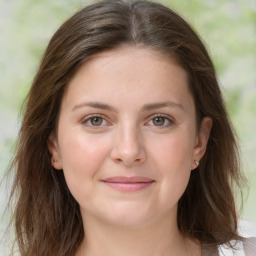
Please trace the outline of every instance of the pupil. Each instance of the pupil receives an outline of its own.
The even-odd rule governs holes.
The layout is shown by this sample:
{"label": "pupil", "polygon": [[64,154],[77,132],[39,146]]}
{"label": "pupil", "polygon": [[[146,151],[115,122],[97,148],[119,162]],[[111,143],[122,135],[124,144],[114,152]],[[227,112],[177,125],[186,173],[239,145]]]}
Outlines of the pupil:
{"label": "pupil", "polygon": [[102,118],[100,117],[96,117],[92,118],[92,124],[96,126],[98,126],[102,124]]}
{"label": "pupil", "polygon": [[166,120],[162,117],[156,117],[154,120],[154,124],[158,126],[160,126],[164,124],[164,120]]}

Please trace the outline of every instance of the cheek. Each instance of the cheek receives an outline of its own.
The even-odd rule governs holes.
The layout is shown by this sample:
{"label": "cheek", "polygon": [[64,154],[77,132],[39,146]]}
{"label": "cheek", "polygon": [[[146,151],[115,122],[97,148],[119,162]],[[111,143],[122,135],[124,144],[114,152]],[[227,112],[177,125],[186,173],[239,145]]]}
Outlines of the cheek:
{"label": "cheek", "polygon": [[[61,151],[61,155],[63,167],[63,169],[76,169],[76,171],[82,171],[82,172],[86,171],[86,169],[90,169],[90,166],[94,166],[98,161],[104,154],[104,147],[99,147],[95,141],[87,137],[82,135],[77,134],[74,136],[66,136],[65,140],[63,140],[61,146],[60,144]],[[80,166],[86,167],[88,168],[84,169],[78,169],[76,168]]]}
{"label": "cheek", "polygon": [[181,132],[167,138],[166,137],[158,141],[158,143],[153,147],[154,151],[152,152],[154,163],[157,167],[161,176],[162,190],[162,198],[166,198],[166,197],[174,203],[176,203],[179,199],[185,190],[187,186],[190,177],[191,169],[191,163],[193,154],[193,141],[189,133]]}
{"label": "cheek", "polygon": [[75,198],[82,192],[85,193],[90,190],[93,183],[97,181],[98,171],[107,157],[109,149],[109,143],[107,139],[101,138],[94,138],[96,137],[86,135],[84,132],[70,132],[66,129],[64,137],[61,132],[59,136],[60,146],[60,153],[62,164],[63,170],[67,184],[71,192]]}
{"label": "cheek", "polygon": [[165,172],[168,170],[175,172],[176,171],[180,172],[181,171],[190,171],[193,154],[193,139],[189,132],[178,132],[180,133],[171,134],[170,136],[161,138],[161,139],[158,138],[157,142],[153,142],[154,146],[149,147],[153,149],[152,153],[155,157],[157,159],[158,163],[162,165],[162,170],[165,170]]}

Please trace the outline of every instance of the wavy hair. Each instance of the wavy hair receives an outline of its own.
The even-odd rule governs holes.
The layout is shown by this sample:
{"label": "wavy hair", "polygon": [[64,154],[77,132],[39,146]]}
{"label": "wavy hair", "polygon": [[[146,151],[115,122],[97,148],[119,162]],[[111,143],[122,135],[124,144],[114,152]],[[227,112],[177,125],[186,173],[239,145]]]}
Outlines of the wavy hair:
{"label": "wavy hair", "polygon": [[192,172],[189,183],[178,204],[178,225],[180,232],[205,244],[221,244],[226,243],[232,239],[240,239],[237,230],[237,210],[235,205],[233,185],[242,186],[243,176],[240,171],[238,153],[235,135],[226,110],[216,76],[214,67],[205,47],[198,36],[187,22],[172,10],[160,4],[141,0],[104,0],[90,5],[75,14],[62,25],[53,36],[48,45],[26,100],[23,119],[19,134],[16,154],[11,169],[16,171],[11,197],[17,200],[14,216],[17,243],[22,256],[69,256],[74,254],[84,237],[84,233],[79,206],[71,194],[66,184],[62,171],[56,171],[51,165],[50,154],[47,147],[47,141],[50,134],[55,130],[62,98],[70,80],[81,66],[94,55],[101,52],[127,46],[147,48],[156,50],[177,61],[182,68],[186,71],[189,78],[189,87],[194,99],[196,110],[197,125],[199,126],[202,119],[207,116],[211,118],[213,122],[210,136],[206,152],[197,170]]}

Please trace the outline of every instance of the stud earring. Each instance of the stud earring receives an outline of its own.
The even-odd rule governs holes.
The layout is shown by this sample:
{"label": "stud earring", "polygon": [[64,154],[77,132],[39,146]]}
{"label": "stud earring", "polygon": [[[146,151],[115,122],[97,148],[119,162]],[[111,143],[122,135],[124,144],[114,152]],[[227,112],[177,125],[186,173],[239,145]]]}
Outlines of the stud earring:
{"label": "stud earring", "polygon": [[58,161],[55,159],[52,161],[56,163]]}
{"label": "stud earring", "polygon": [[198,167],[199,165],[199,161],[195,160],[194,162]]}

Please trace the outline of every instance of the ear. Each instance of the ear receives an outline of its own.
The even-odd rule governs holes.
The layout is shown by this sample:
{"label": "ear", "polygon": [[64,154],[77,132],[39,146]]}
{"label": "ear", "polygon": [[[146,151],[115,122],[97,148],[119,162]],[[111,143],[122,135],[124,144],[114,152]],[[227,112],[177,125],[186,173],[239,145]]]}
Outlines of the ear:
{"label": "ear", "polygon": [[204,117],[201,123],[200,129],[198,133],[196,138],[194,147],[193,151],[193,155],[192,170],[198,167],[198,166],[195,161],[198,161],[198,163],[205,153],[207,145],[208,140],[209,138],[212,125],[212,119],[209,117]]}
{"label": "ear", "polygon": [[54,168],[58,170],[62,170],[62,164],[59,149],[56,137],[52,132],[48,138],[47,143],[48,149],[51,155],[51,164]]}

